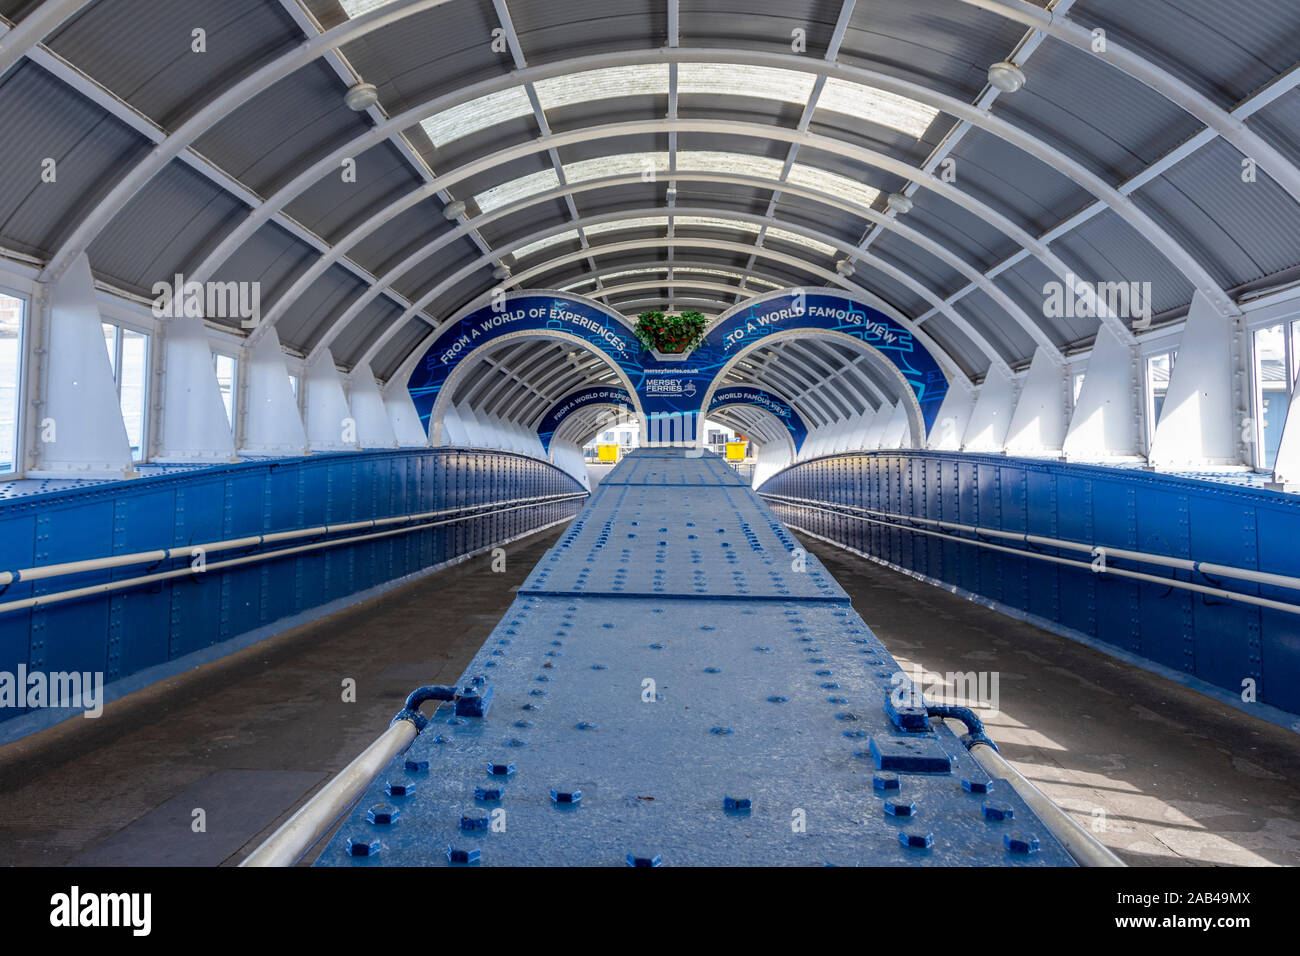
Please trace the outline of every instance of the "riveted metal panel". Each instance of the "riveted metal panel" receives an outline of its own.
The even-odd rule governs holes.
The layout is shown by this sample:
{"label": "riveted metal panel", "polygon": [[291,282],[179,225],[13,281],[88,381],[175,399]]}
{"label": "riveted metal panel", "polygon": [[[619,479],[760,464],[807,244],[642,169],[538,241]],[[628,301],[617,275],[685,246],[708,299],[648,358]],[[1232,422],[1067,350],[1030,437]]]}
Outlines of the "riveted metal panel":
{"label": "riveted metal panel", "polygon": [[[880,534],[864,533],[860,541],[844,535],[833,540],[1046,622],[1180,672],[1249,703],[1257,701],[1294,713],[1300,712],[1300,692],[1293,678],[1300,660],[1300,615],[1256,607],[1239,600],[1196,594],[1160,582],[1178,580],[1296,604],[1295,591],[1115,557],[1115,548],[1300,577],[1300,562],[1289,543],[1300,531],[1300,502],[1294,496],[1190,477],[988,455],[916,451],[865,454],[868,471],[901,456],[914,460],[913,477],[926,483],[924,499],[902,499],[901,508],[879,508],[905,518]],[[1015,554],[981,546],[973,534],[949,532],[940,549],[911,552],[910,564],[896,561],[889,539],[911,514],[1002,531],[1022,532],[1089,545],[1091,552],[996,538],[981,539]],[[831,458],[794,465],[765,482],[761,492],[833,503],[823,476]],[[778,515],[807,527],[809,510],[772,500]],[[1154,575],[1157,582],[1140,582],[1115,572],[1126,570]],[[1079,567],[1037,560],[1035,556],[1063,558]]]}

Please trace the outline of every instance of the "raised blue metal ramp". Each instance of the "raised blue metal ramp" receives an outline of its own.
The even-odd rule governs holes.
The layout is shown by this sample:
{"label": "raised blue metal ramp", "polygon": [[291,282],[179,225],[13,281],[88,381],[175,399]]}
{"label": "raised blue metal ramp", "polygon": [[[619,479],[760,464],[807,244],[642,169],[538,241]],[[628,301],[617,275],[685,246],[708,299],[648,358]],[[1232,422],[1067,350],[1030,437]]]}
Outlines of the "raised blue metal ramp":
{"label": "raised blue metal ramp", "polygon": [[890,655],[850,606],[845,592],[721,459],[664,449],[636,451],[608,475],[560,541],[539,563],[455,689],[458,699],[442,703],[410,747],[376,779],[316,862],[320,865],[1071,865],[1071,857],[1005,781],[991,779],[942,721],[931,721]]}

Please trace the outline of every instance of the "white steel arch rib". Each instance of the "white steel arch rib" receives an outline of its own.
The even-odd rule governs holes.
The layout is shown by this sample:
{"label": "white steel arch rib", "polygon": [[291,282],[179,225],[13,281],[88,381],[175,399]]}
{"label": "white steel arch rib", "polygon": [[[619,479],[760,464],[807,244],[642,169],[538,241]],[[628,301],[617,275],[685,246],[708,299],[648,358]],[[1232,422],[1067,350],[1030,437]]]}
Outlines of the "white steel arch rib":
{"label": "white steel arch rib", "polygon": [[[876,211],[810,188],[758,177],[712,173],[679,172],[663,177],[672,181],[716,182],[745,185],[787,193],[816,201],[866,219],[912,243],[951,267],[1013,315],[1017,308],[1002,290],[978,268],[948,248],[902,222]],[[312,349],[313,357],[326,347],[378,296],[417,264],[490,222],[509,217],[531,206],[582,191],[641,182],[639,176],[625,175],[572,184],[527,197],[468,221],[415,250],[385,273],[332,322]],[[248,346],[254,345],[288,309],[293,298],[303,293],[334,262],[323,257],[312,266],[264,312],[262,323],[249,335]],[[883,261],[855,247],[851,259],[876,267]],[[497,247],[478,261],[485,265],[508,253]],[[792,226],[788,221],[765,216],[765,223],[785,228]],[[578,226],[589,220],[564,222],[566,229]],[[671,216],[676,214],[666,206],[656,215]],[[344,240],[350,245],[364,237]]]}
{"label": "white steel arch rib", "polygon": [[[749,63],[843,78],[908,96],[984,128],[1045,161],[1090,190],[1118,212],[1227,312],[1233,308],[1207,273],[1183,247],[1171,239],[1125,197],[1059,151],[1035,140],[1014,126],[964,102],[880,73],[789,55],[748,51],[671,48],[666,50],[600,55],[529,68],[432,102],[444,108],[489,91],[519,85],[527,71],[529,80],[575,72],[602,65],[622,65],[635,62],[696,62]],[[223,117],[222,103],[233,109],[243,102],[235,93],[250,93],[289,74],[309,51],[319,56],[355,36],[397,20],[400,15],[438,5],[434,0],[397,0],[392,4],[313,38],[286,56],[271,62],[203,107],[117,183],[91,213],[80,222],[41,274],[45,282],[59,274],[93,239],[122,206],[192,140]],[[342,158],[386,139],[435,109],[426,104],[401,114],[316,164],[250,213],[249,219],[217,247],[214,268],[288,200],[337,166]]]}

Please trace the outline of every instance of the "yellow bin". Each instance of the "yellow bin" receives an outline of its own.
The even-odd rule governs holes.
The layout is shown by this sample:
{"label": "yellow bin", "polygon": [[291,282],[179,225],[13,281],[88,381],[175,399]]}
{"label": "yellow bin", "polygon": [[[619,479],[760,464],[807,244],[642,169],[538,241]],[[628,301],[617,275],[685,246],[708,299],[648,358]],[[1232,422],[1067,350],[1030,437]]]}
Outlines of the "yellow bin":
{"label": "yellow bin", "polygon": [[605,444],[603,443],[598,445],[598,461],[603,463],[606,462],[618,462],[619,445],[613,443]]}
{"label": "yellow bin", "polygon": [[726,460],[731,461],[744,461],[746,453],[746,442],[726,442]]}

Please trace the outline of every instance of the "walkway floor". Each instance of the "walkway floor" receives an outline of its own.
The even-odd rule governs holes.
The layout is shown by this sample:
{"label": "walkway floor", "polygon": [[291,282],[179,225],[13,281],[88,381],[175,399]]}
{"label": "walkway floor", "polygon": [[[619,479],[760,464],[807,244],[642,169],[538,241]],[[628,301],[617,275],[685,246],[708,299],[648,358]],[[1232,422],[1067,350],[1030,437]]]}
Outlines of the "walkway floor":
{"label": "walkway floor", "polygon": [[[309,795],[381,732],[413,686],[455,680],[513,599],[515,590],[560,531],[554,529],[509,546],[506,571],[495,574],[483,556],[108,705],[99,720],[76,719],[0,749],[0,864],[149,864],[208,865],[237,862]],[[1160,678],[813,540],[809,545],[852,596],[856,608],[904,666],[921,665],[928,673],[997,672],[999,714],[988,722],[1006,757],[1131,864],[1300,864],[1300,735],[1251,718]],[[343,701],[343,681],[356,681],[356,702]]]}
{"label": "walkway floor", "polygon": [[1251,717],[1161,677],[1131,667],[1089,647],[1010,618],[816,540],[805,538],[805,545],[823,561],[851,596],[856,609],[904,668],[922,667],[927,688],[949,674],[998,673],[998,715],[986,719],[990,734],[1008,760],[1130,865],[1300,865],[1300,734]]}

